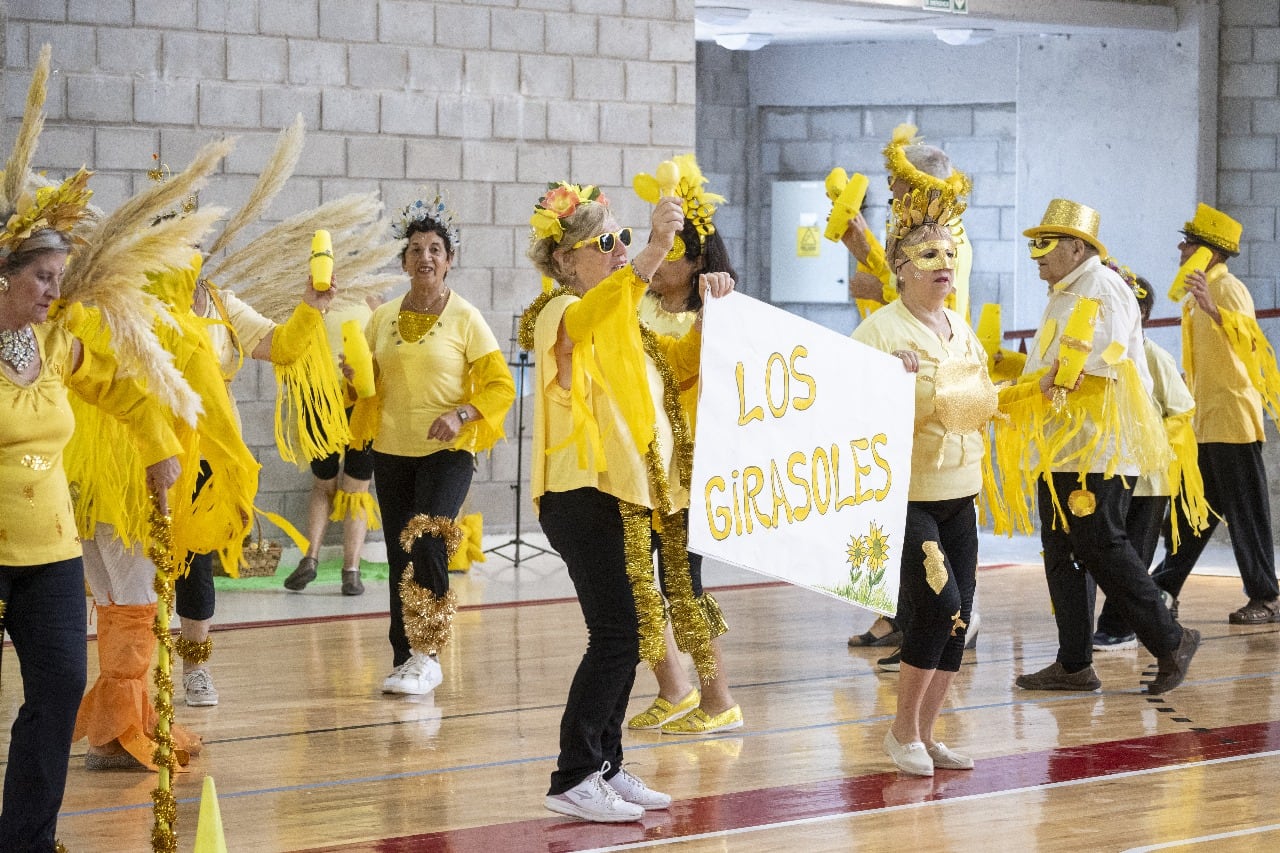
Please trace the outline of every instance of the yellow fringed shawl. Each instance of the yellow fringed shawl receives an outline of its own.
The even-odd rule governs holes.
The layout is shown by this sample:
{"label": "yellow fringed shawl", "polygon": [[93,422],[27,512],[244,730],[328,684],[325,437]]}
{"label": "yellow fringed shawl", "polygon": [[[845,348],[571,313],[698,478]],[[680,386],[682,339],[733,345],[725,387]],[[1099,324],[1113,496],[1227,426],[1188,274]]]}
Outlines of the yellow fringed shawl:
{"label": "yellow fringed shawl", "polygon": [[352,441],[346,413],[343,383],[337,374],[320,313],[309,306],[300,303],[291,319],[273,329],[271,355],[276,381],[275,440],[282,459],[292,463],[315,461],[340,452]]}
{"label": "yellow fringed shawl", "polygon": [[1070,523],[1048,474],[1065,471],[1078,472],[1082,484],[1087,473],[1100,472],[1106,477],[1119,475],[1121,467],[1136,467],[1140,475],[1166,471],[1171,465],[1171,455],[1161,418],[1132,361],[1127,356],[1114,365],[1115,380],[1086,374],[1078,390],[1069,393],[1060,412],[1040,392],[1039,381],[1045,371],[1029,375],[1000,392],[1000,410],[1006,417],[994,423],[994,466],[984,473],[984,502],[1000,533],[1033,532],[1032,509],[1039,479],[1046,478],[1057,515],[1065,531]]}
{"label": "yellow fringed shawl", "polygon": [[[1255,318],[1246,313],[1224,309],[1219,306],[1221,326],[1233,353],[1244,367],[1252,384],[1261,396],[1263,405],[1273,422],[1280,426],[1280,371],[1277,367],[1275,351],[1259,327]],[[1189,316],[1194,300],[1189,299],[1184,303],[1183,330],[1184,367],[1187,374],[1187,385],[1194,387],[1192,360],[1185,355],[1191,352],[1190,330],[1191,326]]]}
{"label": "yellow fringed shawl", "polygon": [[1184,518],[1190,523],[1192,531],[1198,533],[1207,527],[1211,510],[1204,496],[1204,484],[1198,465],[1198,446],[1192,427],[1193,412],[1189,411],[1165,418],[1164,424],[1172,457],[1167,473],[1171,506],[1176,502],[1180,507],[1180,511],[1171,513],[1171,550],[1176,553],[1180,542],[1179,517]]}

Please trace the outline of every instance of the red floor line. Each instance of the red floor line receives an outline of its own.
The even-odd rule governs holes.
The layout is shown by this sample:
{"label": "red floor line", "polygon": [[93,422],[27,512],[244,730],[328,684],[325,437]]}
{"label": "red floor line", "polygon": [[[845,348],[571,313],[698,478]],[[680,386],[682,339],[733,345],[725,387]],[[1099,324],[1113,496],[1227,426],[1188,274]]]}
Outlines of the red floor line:
{"label": "red floor line", "polygon": [[774,825],[792,821],[871,811],[893,806],[945,800],[1095,778],[1180,764],[1280,750],[1280,720],[1195,732],[1188,731],[984,759],[971,771],[939,771],[934,778],[912,777],[890,772],[701,797],[675,802],[669,810],[649,813],[641,824],[594,824],[552,817],[317,848],[298,853],[354,853],[485,853],[514,850],[556,853]]}

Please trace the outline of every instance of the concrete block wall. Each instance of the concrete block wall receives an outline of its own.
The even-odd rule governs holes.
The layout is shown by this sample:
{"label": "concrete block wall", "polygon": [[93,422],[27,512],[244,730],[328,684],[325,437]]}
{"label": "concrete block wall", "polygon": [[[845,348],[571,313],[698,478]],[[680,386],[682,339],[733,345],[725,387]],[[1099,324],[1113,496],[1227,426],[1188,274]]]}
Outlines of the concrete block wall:
{"label": "concrete block wall", "polygon": [[[95,170],[96,201],[109,210],[145,183],[153,151],[177,170],[206,140],[237,135],[238,147],[202,194],[202,202],[239,209],[281,129],[301,112],[307,127],[307,143],[297,170],[259,228],[346,193],[378,191],[390,216],[417,197],[443,191],[456,211],[463,244],[449,284],[482,310],[506,350],[514,316],[539,292],[539,278],[524,256],[529,212],[548,181],[562,178],[606,187],[620,221],[640,228],[648,224],[647,206],[629,191],[631,176],[678,152],[695,150],[693,0],[116,0],[9,0],[0,10],[3,51],[4,145],[12,143],[34,60],[44,42],[53,45],[53,69],[37,166],[55,177],[86,164]],[[273,381],[269,365],[253,364],[243,370],[233,386],[246,417],[246,435],[264,467],[258,504],[303,524],[310,474],[280,462],[270,439]],[[515,415],[507,423],[508,443],[478,465],[469,506],[484,513],[489,530],[507,530],[514,523]],[[537,526],[524,488],[524,525]]]}
{"label": "concrete block wall", "polygon": [[[1228,262],[1231,270],[1247,285],[1258,310],[1280,308],[1280,143],[1280,4],[1239,0],[1224,0],[1220,3],[1218,192],[1217,205],[1244,225],[1240,256]],[[1274,531],[1280,529],[1280,440],[1274,425],[1268,421],[1268,441],[1264,446],[1264,460],[1270,474],[1270,501]],[[1259,321],[1273,347],[1280,342],[1280,319]]]}

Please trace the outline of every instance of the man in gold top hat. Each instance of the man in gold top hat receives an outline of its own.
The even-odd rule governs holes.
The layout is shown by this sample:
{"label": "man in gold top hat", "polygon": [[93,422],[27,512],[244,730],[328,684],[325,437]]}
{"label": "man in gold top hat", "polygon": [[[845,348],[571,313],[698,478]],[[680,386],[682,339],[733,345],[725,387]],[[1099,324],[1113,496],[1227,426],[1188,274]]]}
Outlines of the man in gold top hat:
{"label": "man in gold top hat", "polygon": [[[1193,422],[1206,498],[1213,511],[1206,529],[1184,535],[1175,554],[1171,551],[1153,573],[1155,582],[1175,599],[1217,525],[1219,515],[1230,525],[1232,547],[1249,602],[1228,616],[1230,624],[1259,624],[1280,621],[1280,615],[1266,472],[1262,456],[1264,399],[1274,416],[1276,409],[1277,370],[1273,351],[1257,326],[1253,301],[1247,287],[1228,270],[1227,259],[1238,254],[1242,225],[1225,213],[1200,203],[1192,221],[1186,223],[1178,248],[1184,265],[1201,246],[1209,249],[1209,261],[1188,275],[1183,311],[1183,361],[1187,380],[1196,404]],[[1183,531],[1191,529],[1179,518]]]}
{"label": "man in gold top hat", "polygon": [[[1099,213],[1083,204],[1054,198],[1039,225],[1025,231],[1041,279],[1049,286],[1048,300],[1037,336],[1028,354],[1021,385],[1039,414],[1035,486],[1047,582],[1058,628],[1059,646],[1056,660],[1045,669],[1016,678],[1019,688],[1038,690],[1094,690],[1102,686],[1092,666],[1092,600],[1085,573],[1092,577],[1159,663],[1159,673],[1149,686],[1149,693],[1162,693],[1180,684],[1199,642],[1198,632],[1180,627],[1172,616],[1127,535],[1125,521],[1134,479],[1157,464],[1167,464],[1167,456],[1148,460],[1128,430],[1131,424],[1150,420],[1162,436],[1158,415],[1150,401],[1151,379],[1143,352],[1139,310],[1134,294],[1121,277],[1101,262],[1107,251],[1098,238]],[[1082,374],[1063,387],[1058,365],[1069,360],[1084,351]],[[1097,310],[1089,330],[1077,315],[1080,308]],[[1044,396],[1056,391],[1056,403],[1046,408]],[[1118,407],[1120,419],[1109,419],[1106,413]]]}

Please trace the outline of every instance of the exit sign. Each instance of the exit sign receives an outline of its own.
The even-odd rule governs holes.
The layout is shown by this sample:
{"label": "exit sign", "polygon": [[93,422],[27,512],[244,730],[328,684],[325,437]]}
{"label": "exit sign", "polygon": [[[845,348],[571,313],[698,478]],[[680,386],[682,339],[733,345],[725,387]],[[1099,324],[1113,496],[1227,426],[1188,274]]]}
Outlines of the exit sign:
{"label": "exit sign", "polygon": [[958,14],[968,14],[968,0],[923,0],[923,9],[931,11],[940,11]]}

